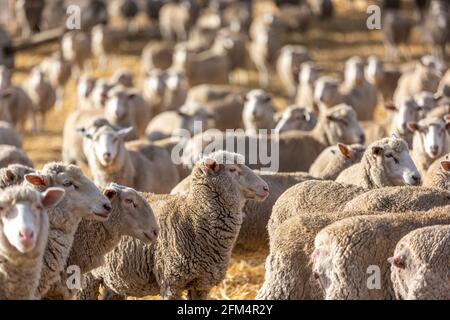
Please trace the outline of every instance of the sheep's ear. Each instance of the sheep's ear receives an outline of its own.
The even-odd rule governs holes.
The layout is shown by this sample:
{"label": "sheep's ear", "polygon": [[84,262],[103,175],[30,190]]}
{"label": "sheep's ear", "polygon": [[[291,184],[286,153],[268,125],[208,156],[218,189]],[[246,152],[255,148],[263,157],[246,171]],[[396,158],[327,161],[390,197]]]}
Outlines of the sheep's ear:
{"label": "sheep's ear", "polygon": [[336,118],[335,117],[331,115],[328,115],[327,114],[326,119],[331,122],[336,121]]}
{"label": "sheep's ear", "polygon": [[6,178],[10,181],[12,182],[15,181],[16,177],[16,175],[9,169],[7,169],[5,173]]}
{"label": "sheep's ear", "polygon": [[383,148],[381,147],[375,146],[373,147],[372,148],[372,154],[377,155],[377,156],[382,154],[383,150]]}
{"label": "sheep's ear", "polygon": [[108,188],[103,191],[103,195],[109,199],[110,201],[114,199],[117,195],[117,191],[113,188]]}
{"label": "sheep's ear", "polygon": [[386,104],[385,107],[386,110],[393,111],[397,111],[397,109],[395,105],[393,104]]}
{"label": "sheep's ear", "polygon": [[210,159],[206,159],[204,163],[207,170],[209,171],[216,172],[220,171],[221,167],[221,166],[217,161]]}
{"label": "sheep's ear", "polygon": [[26,181],[35,186],[44,186],[48,185],[48,182],[44,176],[34,173],[30,173],[32,174],[26,174],[24,177]]}
{"label": "sheep's ear", "polygon": [[176,109],[177,114],[181,116],[181,117],[185,117],[187,118],[191,116],[186,113],[178,109],[177,111]]}
{"label": "sheep's ear", "polygon": [[408,122],[407,125],[407,127],[410,132],[414,132],[420,129],[419,128],[419,127],[417,123],[415,122]]}
{"label": "sheep's ear", "polygon": [[441,161],[441,163],[440,163],[442,168],[446,171],[450,171],[450,161]]}
{"label": "sheep's ear", "polygon": [[353,155],[351,150],[347,145],[340,143],[338,143],[339,151],[340,149],[341,154],[345,156],[346,158],[351,159],[353,158]]}
{"label": "sheep's ear", "polygon": [[124,139],[134,130],[133,127],[130,127],[122,129],[117,132],[117,136],[121,139]]}
{"label": "sheep's ear", "polygon": [[60,188],[48,188],[47,190],[42,193],[42,203],[45,208],[48,208],[56,206],[63,198],[65,194],[65,190]]}
{"label": "sheep's ear", "polygon": [[405,257],[404,255],[398,255],[400,256],[396,256],[388,258],[387,261],[391,264],[397,267],[397,268],[404,269],[406,268]]}

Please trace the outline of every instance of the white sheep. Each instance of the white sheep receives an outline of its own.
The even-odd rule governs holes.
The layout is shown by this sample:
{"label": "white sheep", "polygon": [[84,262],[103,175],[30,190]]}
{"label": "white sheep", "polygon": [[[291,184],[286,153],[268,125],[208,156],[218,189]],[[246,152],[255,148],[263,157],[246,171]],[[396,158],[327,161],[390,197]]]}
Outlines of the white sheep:
{"label": "white sheep", "polygon": [[74,73],[76,77],[79,77],[84,69],[87,60],[91,54],[91,40],[87,34],[79,31],[70,31],[65,33],[61,41],[61,48],[63,56],[67,61],[71,62],[74,67]]}
{"label": "white sheep", "polygon": [[310,110],[318,111],[318,107],[314,101],[314,92],[315,84],[323,70],[323,68],[313,62],[308,61],[302,64],[299,75],[299,83],[297,89],[297,94],[295,100],[297,104],[304,106]]}
{"label": "white sheep", "polygon": [[368,81],[377,88],[383,99],[384,104],[392,103],[395,90],[396,90],[399,79],[401,76],[401,71],[395,68],[390,66],[386,66],[381,59],[376,56],[370,56],[367,60],[367,65],[365,71],[365,75]]}
{"label": "white sheep", "polygon": [[0,121],[0,144],[5,145],[9,145],[14,146],[18,148],[22,148],[22,138],[12,125],[9,123],[4,121]]}
{"label": "white sheep", "polygon": [[0,89],[0,120],[5,121],[17,126],[21,131],[25,131],[25,125],[27,120],[31,118],[34,130],[36,126],[35,119],[35,115],[32,101],[29,96],[23,88],[19,86],[11,86],[11,87]]}
{"label": "white sheep", "polygon": [[248,92],[245,98],[245,102],[244,107],[242,115],[245,130],[250,133],[257,134],[259,129],[264,129],[268,130],[273,128],[275,126],[274,121],[274,115],[276,110],[272,102],[272,98],[268,93],[263,90],[255,89]]}
{"label": "white sheep", "polygon": [[0,168],[2,168],[6,167],[11,164],[21,164],[29,167],[33,167],[33,163],[26,153],[21,149],[15,146],[10,145],[6,145],[0,144]]}
{"label": "white sheep", "polygon": [[450,168],[449,153],[439,159],[435,160],[428,169],[426,174],[424,178],[423,185],[427,187],[434,187],[446,190],[450,190]]}
{"label": "white sheep", "polygon": [[343,103],[344,99],[339,89],[339,82],[335,79],[328,76],[322,76],[317,79],[315,85],[313,95],[313,100],[319,111],[320,112],[324,112],[328,109],[333,107],[338,104]]}

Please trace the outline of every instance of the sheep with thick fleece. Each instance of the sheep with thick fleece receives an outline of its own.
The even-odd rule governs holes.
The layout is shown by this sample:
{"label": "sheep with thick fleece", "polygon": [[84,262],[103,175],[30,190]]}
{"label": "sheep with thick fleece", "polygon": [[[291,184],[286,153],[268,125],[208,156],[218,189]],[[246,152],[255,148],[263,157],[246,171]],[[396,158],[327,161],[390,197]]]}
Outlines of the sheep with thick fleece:
{"label": "sheep with thick fleece", "polygon": [[[210,131],[203,134],[198,134],[191,138],[186,145],[182,157],[182,162],[188,165],[196,161],[201,153],[207,153],[229,147],[229,151],[235,151],[236,146],[244,146],[247,150],[255,146],[263,144],[267,144],[267,154],[271,154],[271,147],[278,148],[279,156],[278,161],[272,165],[278,165],[278,170],[283,172],[302,171],[307,171],[314,160],[327,146],[339,143],[363,143],[365,138],[364,134],[356,119],[356,113],[350,106],[342,104],[329,109],[321,115],[315,128],[311,131],[306,131],[295,130],[284,132],[278,135],[268,135],[263,137],[254,135],[246,135],[241,132],[234,133],[230,135],[215,131]],[[247,158],[248,165],[255,169],[267,168],[267,163],[263,164],[260,159],[256,159],[255,163],[251,163]],[[228,143],[230,140],[235,144]]]}
{"label": "sheep with thick fleece", "polygon": [[423,185],[427,187],[434,187],[450,191],[450,158],[449,153],[439,159],[435,160],[432,165],[428,168],[427,172],[424,178]]}
{"label": "sheep with thick fleece", "polygon": [[297,104],[305,107],[311,110],[318,112],[318,107],[314,101],[314,92],[315,84],[323,70],[324,69],[312,61],[307,61],[302,64],[299,75],[299,83],[296,92],[296,96],[295,100]]}
{"label": "sheep with thick fleece", "polygon": [[377,88],[383,99],[384,104],[392,103],[395,90],[396,90],[399,79],[401,76],[401,71],[393,67],[385,65],[382,60],[375,56],[370,56],[367,60],[367,65],[365,71],[365,75],[368,81]]}
{"label": "sheep with thick fleece", "polygon": [[33,167],[33,163],[26,153],[21,149],[14,146],[8,145],[1,145],[0,143],[0,168],[2,168],[6,167],[11,164],[21,164],[26,166]]}
{"label": "sheep with thick fleece", "polygon": [[313,96],[313,100],[318,109],[320,113],[324,112],[328,109],[333,107],[344,102],[344,98],[339,89],[339,82],[335,79],[328,76],[322,76],[317,79],[314,87]]}
{"label": "sheep with thick fleece", "polygon": [[[163,299],[180,299],[183,291],[188,290],[189,299],[206,299],[211,288],[221,282],[224,278],[234,244],[239,232],[243,217],[242,209],[246,200],[262,201],[268,196],[269,190],[266,183],[243,164],[242,156],[221,151],[211,154],[198,162],[193,169],[190,192],[187,196],[151,195],[146,196],[159,221],[161,231],[158,241],[150,245],[146,245],[126,237],[122,239],[118,247],[106,256],[106,264],[92,272],[95,278],[117,294],[139,297],[159,293]],[[91,298],[99,294],[96,286],[87,289],[84,297]],[[137,268],[143,272],[136,274]]]}
{"label": "sheep with thick fleece", "polygon": [[318,279],[325,293],[325,299],[393,299],[395,296],[390,277],[388,258],[393,254],[396,245],[401,238],[413,230],[423,227],[440,224],[450,224],[450,206],[446,207],[436,208],[425,212],[407,213],[389,213],[381,215],[361,216],[348,218],[334,223],[321,230],[315,238],[315,249],[312,255],[313,265],[313,271]]}
{"label": "sheep with thick fleece", "polygon": [[150,41],[144,48],[141,55],[141,62],[143,69],[144,74],[152,70],[157,69],[166,70],[171,66],[172,62],[172,57],[174,48],[172,44],[165,42],[159,42]]}
{"label": "sheep with thick fleece", "polygon": [[317,117],[315,113],[309,109],[302,107],[298,105],[290,105],[285,108],[282,112],[278,112],[274,117],[277,122],[274,130],[280,133],[288,131],[295,130],[309,131],[313,129],[317,123]]}
{"label": "sheep with thick fleece", "polygon": [[0,144],[5,145],[9,145],[14,146],[18,148],[22,148],[22,139],[15,129],[10,123],[2,121],[0,121]]}
{"label": "sheep with thick fleece", "polygon": [[59,187],[65,190],[65,196],[61,202],[49,211],[50,230],[46,250],[44,256],[44,265],[36,295],[39,298],[45,297],[45,295],[52,285],[59,282],[60,278],[60,274],[64,267],[72,246],[74,235],[81,220],[84,218],[103,221],[107,219],[111,208],[109,201],[94,184],[82,172],[78,167],[71,165],[67,166],[60,163],[48,163],[40,171],[25,175],[26,184],[34,186],[34,188],[40,191],[47,190],[51,187]]}
{"label": "sheep with thick fleece", "polygon": [[114,182],[143,191],[158,193],[167,193],[178,183],[179,179],[178,172],[167,151],[161,148],[154,147],[152,152],[147,156],[142,152],[125,143],[124,138],[131,132],[131,128],[116,130],[112,127],[108,125],[103,125],[93,132],[87,131],[83,137],[83,149],[88,161],[89,168],[96,184],[106,187],[109,183]]}
{"label": "sheep with thick fleece", "polygon": [[267,130],[271,129],[275,126],[274,121],[274,115],[276,111],[275,107],[273,106],[272,99],[269,93],[259,89],[254,89],[247,93],[245,97],[245,101],[244,108],[242,113],[242,117],[244,125],[245,130],[250,133],[258,134],[258,130],[263,129]]}
{"label": "sheep with thick fleece", "polygon": [[0,169],[0,189],[4,189],[7,187],[14,185],[20,185],[25,179],[26,174],[35,172],[35,168],[25,166],[20,164],[12,164]]}
{"label": "sheep with thick fleece", "polygon": [[421,184],[421,176],[410,156],[408,147],[405,141],[394,137],[395,138],[385,138],[375,142],[368,146],[360,162],[346,169],[336,178],[336,182],[352,184],[359,186],[365,189],[371,189],[386,186],[417,185]]}
{"label": "sheep with thick fleece", "polygon": [[412,157],[422,175],[425,175],[430,165],[440,157],[450,151],[450,119],[445,119],[432,117],[428,117],[417,122],[412,122],[408,123],[409,130],[413,132]]}
{"label": "sheep with thick fleece", "polygon": [[1,211],[0,216],[0,299],[5,300],[13,300],[34,299],[43,265],[43,259],[48,238],[49,222],[47,210],[55,206],[64,196],[64,190],[57,188],[49,188],[41,194],[29,187],[15,186],[3,190],[0,194]]}
{"label": "sheep with thick fleece", "polygon": [[395,293],[396,299],[415,300],[450,300],[450,285],[448,280],[450,277],[449,269],[450,259],[449,253],[450,245],[450,225],[435,225],[417,229],[409,233],[400,240],[397,244],[393,256],[388,259],[391,264],[391,279]]}
{"label": "sheep with thick fleece", "polygon": [[337,144],[326,148],[320,153],[310,167],[309,172],[312,176],[326,180],[335,180],[340,173],[347,168],[361,161],[361,160],[366,149],[363,145],[359,144],[346,145],[339,143]]}
{"label": "sheep with thick fleece", "polygon": [[0,90],[0,120],[8,122],[16,126],[23,131],[25,131],[25,125],[27,120],[31,118],[33,125],[33,129],[35,129],[35,117],[34,113],[33,102],[30,97],[22,87],[16,86],[12,86]]}

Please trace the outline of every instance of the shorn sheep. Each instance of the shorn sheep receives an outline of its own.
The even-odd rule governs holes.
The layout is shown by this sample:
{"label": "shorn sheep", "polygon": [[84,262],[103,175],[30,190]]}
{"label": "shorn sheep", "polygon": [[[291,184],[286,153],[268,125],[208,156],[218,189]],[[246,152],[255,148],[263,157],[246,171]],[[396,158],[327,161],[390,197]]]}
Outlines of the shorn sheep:
{"label": "shorn sheep", "polygon": [[[183,291],[188,290],[189,299],[206,299],[211,288],[223,280],[235,241],[238,235],[243,216],[242,209],[246,200],[262,201],[270,194],[267,184],[244,165],[244,159],[239,155],[221,151],[214,153],[199,161],[193,168],[190,192],[187,196],[148,195],[148,199],[160,223],[161,233],[158,241],[151,245],[145,245],[129,238],[123,238],[117,248],[107,255],[105,265],[93,271],[93,275],[108,288],[118,294],[138,297],[159,293],[163,299],[180,299]],[[95,298],[98,294],[98,287],[94,286],[86,290],[84,297]],[[143,271],[136,275],[136,268]]]}
{"label": "shorn sheep", "polygon": [[415,229],[427,226],[450,223],[449,206],[440,208],[435,208],[431,211],[411,213],[389,213],[381,215],[360,216],[348,218],[334,223],[321,230],[315,238],[315,249],[312,255],[313,265],[313,272],[320,283],[327,299],[393,299],[395,296],[390,277],[388,258],[392,256],[396,245],[401,238]]}
{"label": "shorn sheep", "polygon": [[448,266],[450,262],[449,250],[450,246],[450,225],[435,225],[417,229],[409,233],[398,242],[395,248],[394,255],[387,260],[391,263],[391,279],[395,293],[396,299],[415,300],[450,300],[450,285],[448,281],[450,275]]}
{"label": "shorn sheep", "polygon": [[4,190],[0,194],[0,202],[1,206],[0,215],[0,298],[9,300],[28,299],[34,299],[40,276],[48,237],[49,221],[47,210],[55,206],[64,196],[64,190],[59,188],[49,188],[41,194],[29,187],[14,186]]}
{"label": "shorn sheep", "polygon": [[395,138],[385,138],[375,142],[368,146],[360,162],[344,170],[336,179],[337,182],[352,184],[357,185],[366,189],[371,189],[385,186],[418,185],[421,183],[421,176],[410,156],[408,147],[405,141],[394,137]]}

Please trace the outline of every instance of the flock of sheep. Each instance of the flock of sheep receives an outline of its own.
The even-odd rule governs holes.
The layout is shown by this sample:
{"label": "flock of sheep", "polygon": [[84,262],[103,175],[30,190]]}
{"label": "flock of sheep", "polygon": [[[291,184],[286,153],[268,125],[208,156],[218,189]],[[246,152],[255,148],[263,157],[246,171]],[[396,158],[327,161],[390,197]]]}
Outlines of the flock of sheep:
{"label": "flock of sheep", "polygon": [[[398,58],[397,46],[405,41],[405,28],[420,27],[430,35],[434,53],[404,64],[388,62],[377,56],[347,58],[341,80],[331,75],[305,46],[285,42],[289,35],[318,27],[336,14],[332,1],[277,1],[268,10],[256,15],[255,7],[262,1],[175,1],[95,0],[83,5],[82,30],[66,31],[60,40],[59,49],[32,69],[23,84],[14,83],[14,57],[0,55],[0,299],[98,299],[101,286],[105,300],[158,295],[165,299],[207,299],[211,289],[223,281],[234,249],[266,250],[265,277],[257,299],[450,299],[450,71],[445,66],[445,45],[450,35],[449,3],[442,0],[416,1],[415,18],[400,8],[400,1],[383,1],[383,31],[388,58]],[[77,83],[77,105],[65,119],[61,162],[50,162],[38,170],[22,148],[22,132],[42,133],[49,125],[45,115],[50,111],[61,112],[67,84],[73,78]],[[123,42],[139,27],[135,20],[145,1],[148,18],[158,27],[162,40],[152,40],[143,48],[140,76],[118,66]],[[17,1],[16,18],[21,20],[26,37],[59,21],[44,14],[46,1]],[[264,171],[262,161],[251,162],[249,153],[240,154],[226,142],[231,138],[235,146],[277,142],[278,172]],[[278,112],[271,95],[274,77],[280,81],[290,105]],[[92,56],[102,69],[112,65],[116,70],[111,78],[97,78],[89,75]],[[247,76],[239,70],[255,68],[260,78],[257,89],[237,85]],[[129,24],[125,29],[112,26],[107,20],[118,16]],[[376,120],[376,110],[381,104],[389,115],[385,121]],[[51,13],[63,12],[64,1],[51,1]],[[174,151],[182,145],[181,163],[173,161]],[[74,282],[72,271],[76,270],[82,277]],[[88,166],[87,176],[79,166]],[[204,155],[205,147],[215,151]],[[246,129],[229,133],[226,129]],[[0,38],[8,35],[0,29]],[[143,78],[137,87],[136,77]]]}

